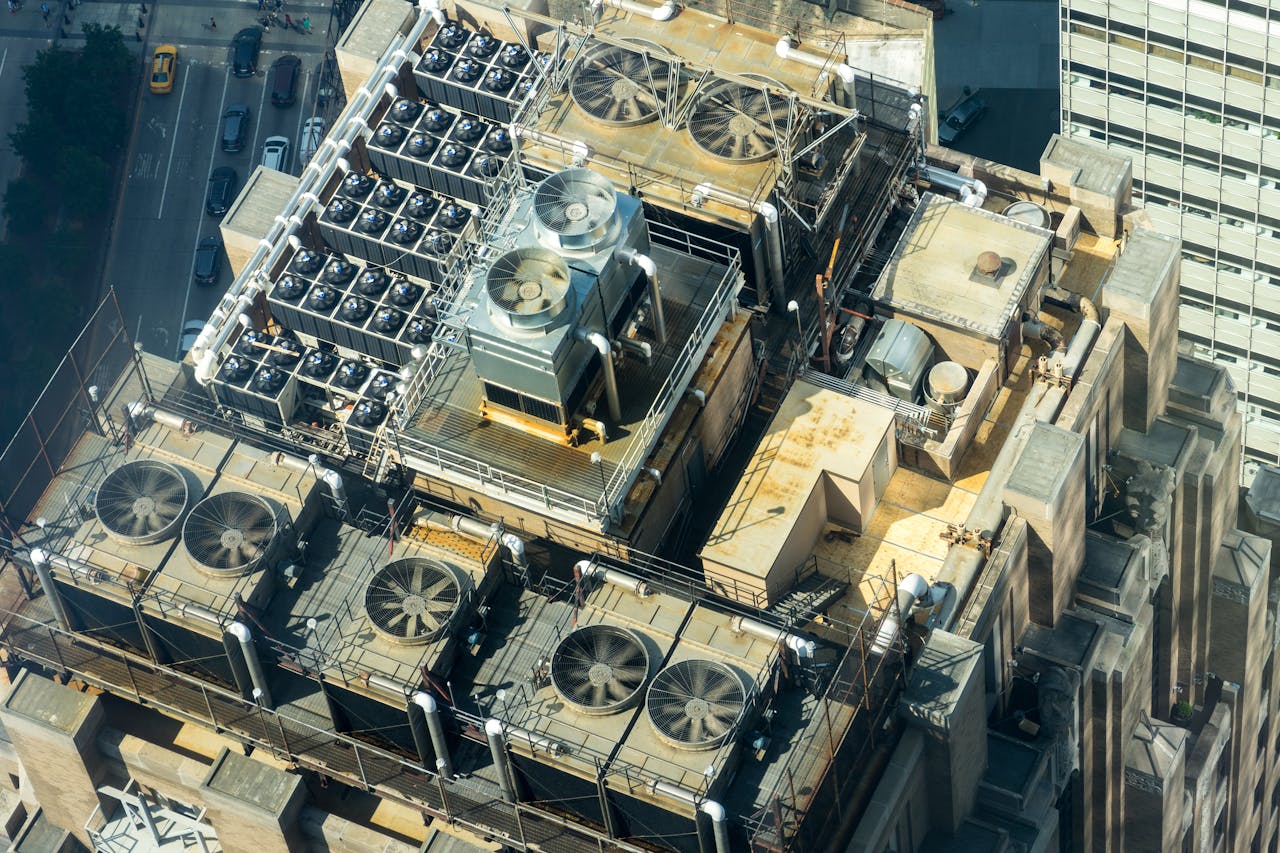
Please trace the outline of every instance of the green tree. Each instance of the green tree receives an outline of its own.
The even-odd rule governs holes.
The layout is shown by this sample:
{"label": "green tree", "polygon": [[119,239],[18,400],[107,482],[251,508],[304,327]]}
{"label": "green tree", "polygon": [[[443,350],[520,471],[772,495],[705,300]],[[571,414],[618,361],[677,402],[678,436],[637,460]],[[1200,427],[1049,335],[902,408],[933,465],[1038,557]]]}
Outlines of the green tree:
{"label": "green tree", "polygon": [[50,217],[50,209],[51,199],[55,194],[50,186],[29,174],[24,175],[11,181],[5,191],[3,202],[8,232],[13,237],[26,237],[37,233],[44,228]]}
{"label": "green tree", "polygon": [[66,214],[81,221],[90,221],[103,212],[111,202],[112,188],[112,168],[93,151],[79,146],[65,149],[54,180],[63,190],[62,200]]}

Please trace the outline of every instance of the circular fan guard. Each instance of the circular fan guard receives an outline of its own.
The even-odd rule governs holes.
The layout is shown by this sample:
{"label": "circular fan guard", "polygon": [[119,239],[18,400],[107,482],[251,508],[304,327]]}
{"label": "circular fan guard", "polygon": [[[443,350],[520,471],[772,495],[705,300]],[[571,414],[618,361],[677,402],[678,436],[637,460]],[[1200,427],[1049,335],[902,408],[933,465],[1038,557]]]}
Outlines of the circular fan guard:
{"label": "circular fan guard", "polygon": [[719,745],[733,730],[745,709],[746,695],[741,679],[730,667],[717,661],[691,659],[672,664],[664,669],[653,679],[646,697],[646,709],[657,737],[678,748],[694,750],[710,749]]}
{"label": "circular fan guard", "polygon": [[496,259],[486,274],[486,290],[492,304],[514,328],[539,328],[546,325],[565,309],[571,293],[570,269],[556,253],[541,248],[525,248],[507,252]]}
{"label": "circular fan guard", "polygon": [[469,585],[465,577],[448,565],[426,558],[405,558],[390,563],[376,573],[365,590],[365,610],[371,624],[378,633],[392,642],[409,645],[424,644],[437,638],[449,627],[469,591]]}
{"label": "circular fan guard", "polygon": [[628,629],[597,623],[577,629],[560,641],[552,655],[550,668],[552,684],[560,697],[576,710],[589,715],[605,715],[615,713],[633,705],[639,697],[650,668],[649,653],[640,637]]}
{"label": "circular fan guard", "polygon": [[552,248],[585,251],[593,251],[611,239],[616,209],[616,196],[612,183],[602,175],[585,168],[574,168],[553,174],[538,184],[534,193],[533,206],[539,234],[543,243]]}
{"label": "circular fan guard", "polygon": [[178,527],[189,497],[187,483],[182,471],[170,464],[155,460],[136,460],[120,466],[109,474],[98,488],[95,509],[99,521],[112,539],[128,545],[149,545],[170,538]]}
{"label": "circular fan guard", "polygon": [[745,163],[766,159],[776,152],[778,144],[778,130],[787,126],[789,105],[787,99],[763,89],[726,81],[710,85],[698,99],[688,118],[687,127],[695,144],[708,155],[727,162]]}
{"label": "circular fan guard", "polygon": [[238,576],[253,570],[265,554],[277,531],[276,516],[270,505],[256,495],[238,492],[227,492],[214,495],[198,503],[190,512],[183,526],[182,540],[190,557],[202,571],[217,576]]}
{"label": "circular fan guard", "polygon": [[574,102],[592,118],[611,126],[626,127],[646,123],[656,118],[660,105],[667,99],[670,88],[670,65],[659,58],[616,45],[599,44],[586,53],[570,86],[570,94]]}

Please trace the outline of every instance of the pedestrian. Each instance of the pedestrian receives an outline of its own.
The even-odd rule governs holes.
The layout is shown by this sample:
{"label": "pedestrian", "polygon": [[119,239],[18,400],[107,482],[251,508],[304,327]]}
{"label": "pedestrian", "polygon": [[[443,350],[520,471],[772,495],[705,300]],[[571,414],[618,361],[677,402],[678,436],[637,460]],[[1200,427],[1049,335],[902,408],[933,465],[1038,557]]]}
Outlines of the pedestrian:
{"label": "pedestrian", "polygon": [[212,16],[209,20],[209,26],[211,30],[216,30],[216,21]]}
{"label": "pedestrian", "polygon": [[287,30],[293,29],[293,23],[290,15],[286,13],[285,18],[285,23],[284,25]]}
{"label": "pedestrian", "polygon": [[301,22],[301,26],[304,34],[309,34],[311,31],[311,22],[309,16],[304,16]]}
{"label": "pedestrian", "polygon": [[50,8],[46,2],[42,2],[40,9],[41,9],[42,16],[44,21],[47,22],[50,14]]}
{"label": "pedestrian", "polygon": [[257,7],[258,11],[261,12],[264,10],[265,4],[265,0],[258,0]]}

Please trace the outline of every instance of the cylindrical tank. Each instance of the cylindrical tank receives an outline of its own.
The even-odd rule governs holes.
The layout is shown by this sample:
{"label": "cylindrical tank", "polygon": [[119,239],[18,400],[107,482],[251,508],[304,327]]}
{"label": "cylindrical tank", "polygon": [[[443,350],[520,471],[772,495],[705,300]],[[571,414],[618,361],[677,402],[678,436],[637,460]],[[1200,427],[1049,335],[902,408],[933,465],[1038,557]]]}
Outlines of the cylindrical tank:
{"label": "cylindrical tank", "polygon": [[926,397],[929,407],[942,414],[950,414],[961,404],[968,389],[969,379],[968,373],[962,365],[953,361],[944,361],[936,364],[929,371],[926,383]]}
{"label": "cylindrical tank", "polygon": [[1041,205],[1032,201],[1022,200],[1011,204],[1003,210],[1003,215],[1014,220],[1045,229],[1050,229],[1051,218],[1049,212]]}

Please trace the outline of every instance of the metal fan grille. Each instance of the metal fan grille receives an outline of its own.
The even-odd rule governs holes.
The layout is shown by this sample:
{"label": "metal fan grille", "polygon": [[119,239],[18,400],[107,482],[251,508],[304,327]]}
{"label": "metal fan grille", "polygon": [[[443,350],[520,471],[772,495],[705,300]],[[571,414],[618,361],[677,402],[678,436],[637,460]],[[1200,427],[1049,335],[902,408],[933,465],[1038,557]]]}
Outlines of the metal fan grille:
{"label": "metal fan grille", "polygon": [[671,745],[685,749],[709,749],[717,746],[728,736],[743,713],[746,697],[742,681],[734,671],[724,664],[714,661],[693,659],[679,662],[664,669],[653,680],[646,698],[646,707],[656,734]]}
{"label": "metal fan grille", "polygon": [[649,672],[649,655],[641,639],[633,631],[608,625],[590,625],[572,632],[559,643],[551,658],[551,678],[555,690],[567,704],[587,714],[604,715],[620,711],[635,703]]}
{"label": "metal fan grille", "polygon": [[570,290],[570,275],[568,267],[555,253],[542,249],[518,249],[504,254],[496,259],[486,275],[486,290],[494,306],[503,311],[514,326],[538,326],[550,321],[564,309]]}
{"label": "metal fan grille", "polygon": [[698,100],[688,118],[687,126],[695,144],[709,155],[728,162],[751,162],[769,158],[777,149],[779,132],[787,125],[789,105],[787,99],[764,89],[728,82],[711,85]]}
{"label": "metal fan grille", "polygon": [[591,117],[606,124],[622,127],[633,126],[652,121],[667,98],[671,85],[669,63],[617,45],[601,44],[591,49],[583,58],[570,86],[570,94],[575,103]]}
{"label": "metal fan grille", "polygon": [[423,558],[406,558],[390,563],[376,573],[366,589],[365,608],[367,616],[377,632],[393,642],[409,645],[427,643],[437,638],[450,623],[462,600],[464,583],[459,574],[443,563]]}
{"label": "metal fan grille", "polygon": [[139,460],[124,464],[110,473],[99,486],[95,506],[98,519],[110,536],[120,542],[132,545],[146,545],[162,541],[173,535],[187,506],[188,492],[186,480],[181,471],[173,465],[155,460]]}
{"label": "metal fan grille", "polygon": [[209,497],[197,504],[189,514],[183,528],[183,542],[191,558],[203,570],[213,575],[236,576],[250,572],[263,557],[277,531],[275,512],[263,499],[249,493],[227,492]]}
{"label": "metal fan grille", "polygon": [[540,183],[534,193],[533,207],[539,227],[551,240],[555,247],[580,248],[592,248],[607,239],[616,209],[616,195],[612,184],[604,177],[587,169],[570,169],[552,175]]}

